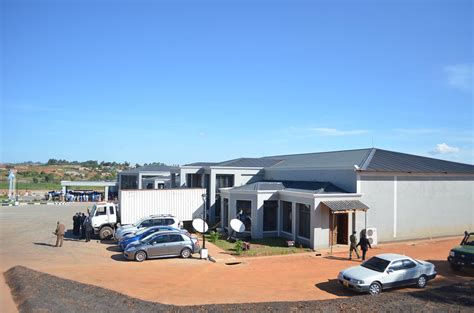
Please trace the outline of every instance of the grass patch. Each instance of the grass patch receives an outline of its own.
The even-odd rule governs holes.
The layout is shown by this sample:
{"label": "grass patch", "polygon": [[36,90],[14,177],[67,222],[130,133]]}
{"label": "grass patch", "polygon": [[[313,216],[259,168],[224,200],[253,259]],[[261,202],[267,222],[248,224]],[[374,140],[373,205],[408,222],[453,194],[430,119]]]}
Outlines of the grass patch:
{"label": "grass patch", "polygon": [[[269,237],[267,238],[259,239],[255,239],[250,242],[250,250],[243,251],[240,255],[246,257],[261,256],[282,255],[300,253],[307,252],[311,252],[312,250],[308,248],[292,247],[287,247],[286,239],[278,237]],[[236,243],[227,241],[226,238],[221,237],[213,243],[217,246],[233,255],[236,255],[235,244]],[[209,235],[206,235],[206,240],[210,240]]]}

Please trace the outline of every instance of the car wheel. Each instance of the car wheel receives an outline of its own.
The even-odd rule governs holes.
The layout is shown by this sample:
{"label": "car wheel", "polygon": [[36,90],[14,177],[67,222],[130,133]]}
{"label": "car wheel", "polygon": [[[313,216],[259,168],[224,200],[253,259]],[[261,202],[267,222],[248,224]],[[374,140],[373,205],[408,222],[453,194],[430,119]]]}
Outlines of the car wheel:
{"label": "car wheel", "polygon": [[377,282],[373,282],[369,287],[369,293],[372,295],[378,295],[382,292],[382,288],[381,284]]}
{"label": "car wheel", "polygon": [[188,248],[184,248],[181,252],[181,254],[180,254],[182,258],[189,258],[191,255],[192,254],[190,249]]}
{"label": "car wheel", "polygon": [[101,240],[105,240],[111,238],[113,234],[113,229],[111,227],[107,226],[106,226],[102,228],[99,233],[99,236]]}
{"label": "car wheel", "polygon": [[417,287],[420,288],[424,288],[426,286],[427,282],[427,277],[424,275],[422,275],[418,278],[417,283]]}
{"label": "car wheel", "polygon": [[135,260],[138,262],[143,262],[147,257],[145,252],[143,251],[139,251],[137,252],[136,252],[135,256]]}

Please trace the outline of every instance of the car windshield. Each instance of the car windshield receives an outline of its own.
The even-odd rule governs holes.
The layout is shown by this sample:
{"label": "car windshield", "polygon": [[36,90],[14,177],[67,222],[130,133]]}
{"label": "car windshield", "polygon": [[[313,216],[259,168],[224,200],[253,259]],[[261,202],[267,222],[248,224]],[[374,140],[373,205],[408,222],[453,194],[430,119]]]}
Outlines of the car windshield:
{"label": "car windshield", "polygon": [[361,266],[378,272],[384,272],[388,265],[389,265],[390,261],[385,260],[377,257],[373,257],[361,264]]}
{"label": "car windshield", "polygon": [[94,205],[90,214],[91,217],[95,216],[95,213],[97,209],[97,207],[98,206]]}
{"label": "car windshield", "polygon": [[152,229],[148,228],[143,228],[141,229],[134,234],[137,235],[141,235],[147,232],[153,231]]}
{"label": "car windshield", "polygon": [[131,224],[135,227],[138,227],[138,225],[141,225],[139,224],[147,218],[142,218],[140,219],[136,222],[133,224]]}
{"label": "car windshield", "polygon": [[468,235],[464,243],[464,245],[474,246],[474,236],[470,234],[471,235]]}

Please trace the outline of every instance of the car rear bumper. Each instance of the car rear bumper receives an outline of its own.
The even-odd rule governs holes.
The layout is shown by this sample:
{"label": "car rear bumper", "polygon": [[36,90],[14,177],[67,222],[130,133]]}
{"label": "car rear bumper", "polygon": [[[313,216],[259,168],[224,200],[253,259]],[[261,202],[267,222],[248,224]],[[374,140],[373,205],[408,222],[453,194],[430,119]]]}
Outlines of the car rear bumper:
{"label": "car rear bumper", "polygon": [[432,280],[436,278],[437,274],[436,272],[432,273],[434,274],[428,275],[427,274],[428,280]]}

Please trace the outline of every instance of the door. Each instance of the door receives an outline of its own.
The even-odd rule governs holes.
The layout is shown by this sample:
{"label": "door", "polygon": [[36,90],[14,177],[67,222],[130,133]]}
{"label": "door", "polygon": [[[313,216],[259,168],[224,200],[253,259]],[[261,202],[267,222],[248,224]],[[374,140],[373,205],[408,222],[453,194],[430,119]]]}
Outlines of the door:
{"label": "door", "polygon": [[155,239],[150,240],[148,250],[147,248],[147,253],[149,257],[157,257],[165,255],[168,255],[169,247],[168,249],[169,241],[169,235],[159,235],[155,237],[153,238]]}
{"label": "door", "polygon": [[399,261],[395,261],[390,264],[387,269],[385,273],[385,277],[382,280],[383,287],[394,287],[402,285],[405,278],[406,271],[403,266],[403,263],[400,259]]}
{"label": "door", "polygon": [[406,259],[404,260],[403,261],[403,266],[405,271],[405,275],[404,278],[405,284],[408,284],[415,283],[418,278],[421,274],[419,268],[413,261]]}
{"label": "door", "polygon": [[331,241],[332,244],[336,244],[347,245],[348,243],[348,215],[347,213],[343,213],[335,214],[334,213],[330,215],[330,224],[332,232]]}
{"label": "door", "polygon": [[185,242],[182,236],[183,235],[176,234],[173,234],[169,235],[169,241],[167,249],[168,249],[168,254],[171,255],[180,255],[181,251],[184,246]]}

